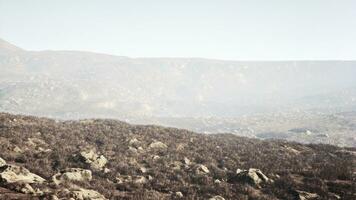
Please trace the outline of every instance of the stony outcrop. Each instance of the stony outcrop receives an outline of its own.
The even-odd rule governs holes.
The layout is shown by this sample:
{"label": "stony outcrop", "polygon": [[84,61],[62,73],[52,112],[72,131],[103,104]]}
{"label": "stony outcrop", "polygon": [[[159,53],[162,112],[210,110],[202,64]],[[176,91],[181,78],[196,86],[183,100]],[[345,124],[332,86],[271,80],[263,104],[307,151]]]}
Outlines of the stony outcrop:
{"label": "stony outcrop", "polygon": [[236,176],[232,179],[235,181],[244,182],[259,187],[261,183],[265,183],[273,181],[272,180],[262,173],[261,170],[253,168],[249,168],[251,169],[245,170],[238,169],[236,172]]}
{"label": "stony outcrop", "polygon": [[22,152],[23,154],[23,150],[17,146],[16,146],[13,148],[13,152],[21,154]]}
{"label": "stony outcrop", "polygon": [[136,138],[134,138],[129,141],[129,145],[135,148],[141,147],[140,146],[141,142]]}
{"label": "stony outcrop", "polygon": [[28,145],[33,147],[42,146],[46,146],[47,144],[44,140],[37,138],[28,138],[27,142],[25,143]]}
{"label": "stony outcrop", "polygon": [[147,178],[143,176],[137,176],[121,175],[123,176],[116,177],[116,182],[119,184],[126,183],[130,182],[138,184],[143,184],[147,182]]}
{"label": "stony outcrop", "polygon": [[196,169],[196,174],[206,174],[210,173],[209,169],[204,165],[198,165]]}
{"label": "stony outcrop", "polygon": [[0,167],[2,167],[6,165],[6,161],[0,157]]}
{"label": "stony outcrop", "polygon": [[188,158],[184,157],[183,161],[185,165],[190,165],[191,163],[191,162]]}
{"label": "stony outcrop", "polygon": [[84,161],[86,163],[91,166],[89,167],[93,169],[96,170],[100,170],[104,169],[104,168],[108,161],[103,155],[100,155],[100,156],[93,151],[94,150],[90,150],[88,151],[84,151],[80,152],[80,156]]}
{"label": "stony outcrop", "polygon": [[76,181],[85,182],[90,181],[92,178],[92,172],[89,170],[78,168],[70,168],[63,171],[52,176],[52,181],[57,185],[62,184],[60,183]]}
{"label": "stony outcrop", "polygon": [[175,196],[178,198],[183,198],[184,197],[183,193],[178,191],[178,192],[175,193]]}
{"label": "stony outcrop", "polygon": [[158,141],[154,141],[156,142],[152,142],[149,146],[150,148],[155,149],[163,149],[167,148],[167,145],[162,142]]}
{"label": "stony outcrop", "polygon": [[210,200],[226,200],[221,196],[215,196],[209,199]]}
{"label": "stony outcrop", "polygon": [[0,182],[5,184],[10,183],[41,183],[45,182],[45,179],[37,175],[32,173],[27,169],[23,167],[14,165],[6,164],[1,167],[0,168]]}
{"label": "stony outcrop", "polygon": [[[29,200],[29,195],[27,194],[22,193],[19,191],[12,190],[0,187],[0,199],[7,200],[13,199],[20,200]],[[36,198],[32,198],[30,199],[34,199]]]}
{"label": "stony outcrop", "polygon": [[315,193],[311,193],[303,191],[297,190],[295,190],[296,198],[298,200],[314,200],[319,198],[319,195]]}
{"label": "stony outcrop", "polygon": [[103,195],[98,192],[94,190],[87,189],[81,188],[76,188],[71,191],[71,192],[76,200],[106,200],[106,199]]}

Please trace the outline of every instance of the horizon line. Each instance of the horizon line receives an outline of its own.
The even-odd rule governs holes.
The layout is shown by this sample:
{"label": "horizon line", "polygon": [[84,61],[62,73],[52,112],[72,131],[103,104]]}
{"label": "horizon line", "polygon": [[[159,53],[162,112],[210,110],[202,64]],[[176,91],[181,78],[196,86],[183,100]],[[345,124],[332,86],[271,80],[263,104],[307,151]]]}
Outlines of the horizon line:
{"label": "horizon line", "polygon": [[305,59],[232,59],[211,57],[189,56],[133,56],[121,55],[110,53],[104,52],[100,52],[93,50],[68,49],[51,49],[35,50],[31,50],[25,49],[5,40],[0,37],[0,41],[4,41],[12,46],[27,52],[70,52],[87,53],[104,55],[108,56],[121,57],[129,59],[186,59],[209,60],[217,61],[232,62],[308,62],[315,61],[313,62],[338,61],[345,62],[356,61],[356,58],[352,59],[338,59],[334,58],[326,59],[313,59],[309,58]]}

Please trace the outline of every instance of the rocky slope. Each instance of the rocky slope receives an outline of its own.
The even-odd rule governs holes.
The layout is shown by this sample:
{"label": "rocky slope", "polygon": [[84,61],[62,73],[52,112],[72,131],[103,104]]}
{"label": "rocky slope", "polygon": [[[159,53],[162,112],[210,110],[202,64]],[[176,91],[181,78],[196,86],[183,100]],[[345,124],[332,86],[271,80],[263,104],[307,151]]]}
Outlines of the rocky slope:
{"label": "rocky slope", "polygon": [[64,121],[0,113],[0,178],[0,199],[167,199],[209,199],[213,200],[230,199],[284,199],[355,199],[356,157],[356,148],[343,148],[327,145],[305,145],[282,141],[264,141],[239,137],[229,134],[209,135],[199,134],[185,130],[155,126],[132,125],[114,120],[92,120]]}

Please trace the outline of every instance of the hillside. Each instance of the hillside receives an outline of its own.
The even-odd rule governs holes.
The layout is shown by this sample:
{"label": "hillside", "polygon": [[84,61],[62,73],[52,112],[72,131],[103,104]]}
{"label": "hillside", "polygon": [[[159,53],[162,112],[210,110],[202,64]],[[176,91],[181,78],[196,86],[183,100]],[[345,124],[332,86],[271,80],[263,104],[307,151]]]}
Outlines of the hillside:
{"label": "hillside", "polygon": [[[331,116],[340,113],[356,111],[356,61],[331,60],[289,61],[236,61],[195,58],[134,58],[79,51],[36,51],[26,50],[0,39],[0,112],[31,115],[69,120],[87,118],[111,118],[141,124],[154,124],[188,129],[195,132],[232,133],[241,136],[286,139],[293,141],[307,143],[323,143],[341,146],[355,147],[356,142],[354,120],[344,119],[335,121]],[[295,128],[312,128],[318,131],[311,135],[295,134],[288,131]],[[311,124],[306,127],[305,122]],[[327,124],[328,128],[323,127]]]}
{"label": "hillside", "polygon": [[304,145],[290,142],[250,139],[229,134],[199,134],[185,130],[155,126],[132,125],[114,120],[100,120],[58,121],[50,119],[0,113],[0,199],[68,199],[72,197],[76,199],[208,199],[216,200],[227,199],[255,200],[280,199],[286,200],[303,199],[355,199],[355,174],[356,170],[355,161],[356,148],[343,148],[327,145]]}
{"label": "hillside", "polygon": [[355,110],[356,106],[355,87],[356,62],[339,60],[329,61],[233,61],[196,58],[134,58],[79,51],[35,51],[23,50],[5,41],[0,41],[0,111],[69,119],[98,117],[123,119],[130,117],[233,117],[255,113],[295,109],[315,109],[319,111],[336,110],[337,112]]}
{"label": "hillside", "polygon": [[281,139],[303,143],[320,143],[346,147],[356,147],[356,112],[328,113],[322,113],[310,111],[292,111],[285,112],[254,115],[231,118],[177,118],[146,118],[129,120],[130,123],[141,124],[160,124],[164,126],[174,127],[186,129],[201,133],[231,133],[240,136],[263,139]]}

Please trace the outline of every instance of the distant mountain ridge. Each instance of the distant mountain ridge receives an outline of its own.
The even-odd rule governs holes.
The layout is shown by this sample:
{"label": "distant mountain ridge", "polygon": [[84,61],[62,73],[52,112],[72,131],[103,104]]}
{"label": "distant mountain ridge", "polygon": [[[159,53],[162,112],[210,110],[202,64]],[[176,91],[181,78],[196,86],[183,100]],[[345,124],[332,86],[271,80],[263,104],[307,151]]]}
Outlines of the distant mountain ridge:
{"label": "distant mountain ridge", "polygon": [[[288,109],[292,107],[304,108],[310,105],[304,97],[327,94],[338,89],[353,90],[356,85],[356,61],[227,61],[193,58],[133,58],[85,52],[67,51],[25,51],[1,39],[0,47],[0,111],[64,118],[105,117],[124,119],[130,117],[154,116],[163,117],[205,117],[209,116],[220,117],[232,117],[252,113]],[[331,106],[342,111],[355,107],[354,95],[351,91],[349,96],[344,95],[339,103]],[[317,109],[329,109],[330,105],[320,104]]]}
{"label": "distant mountain ridge", "polygon": [[24,50],[20,48],[0,38],[0,55],[3,54],[13,53],[21,51],[22,51]]}

